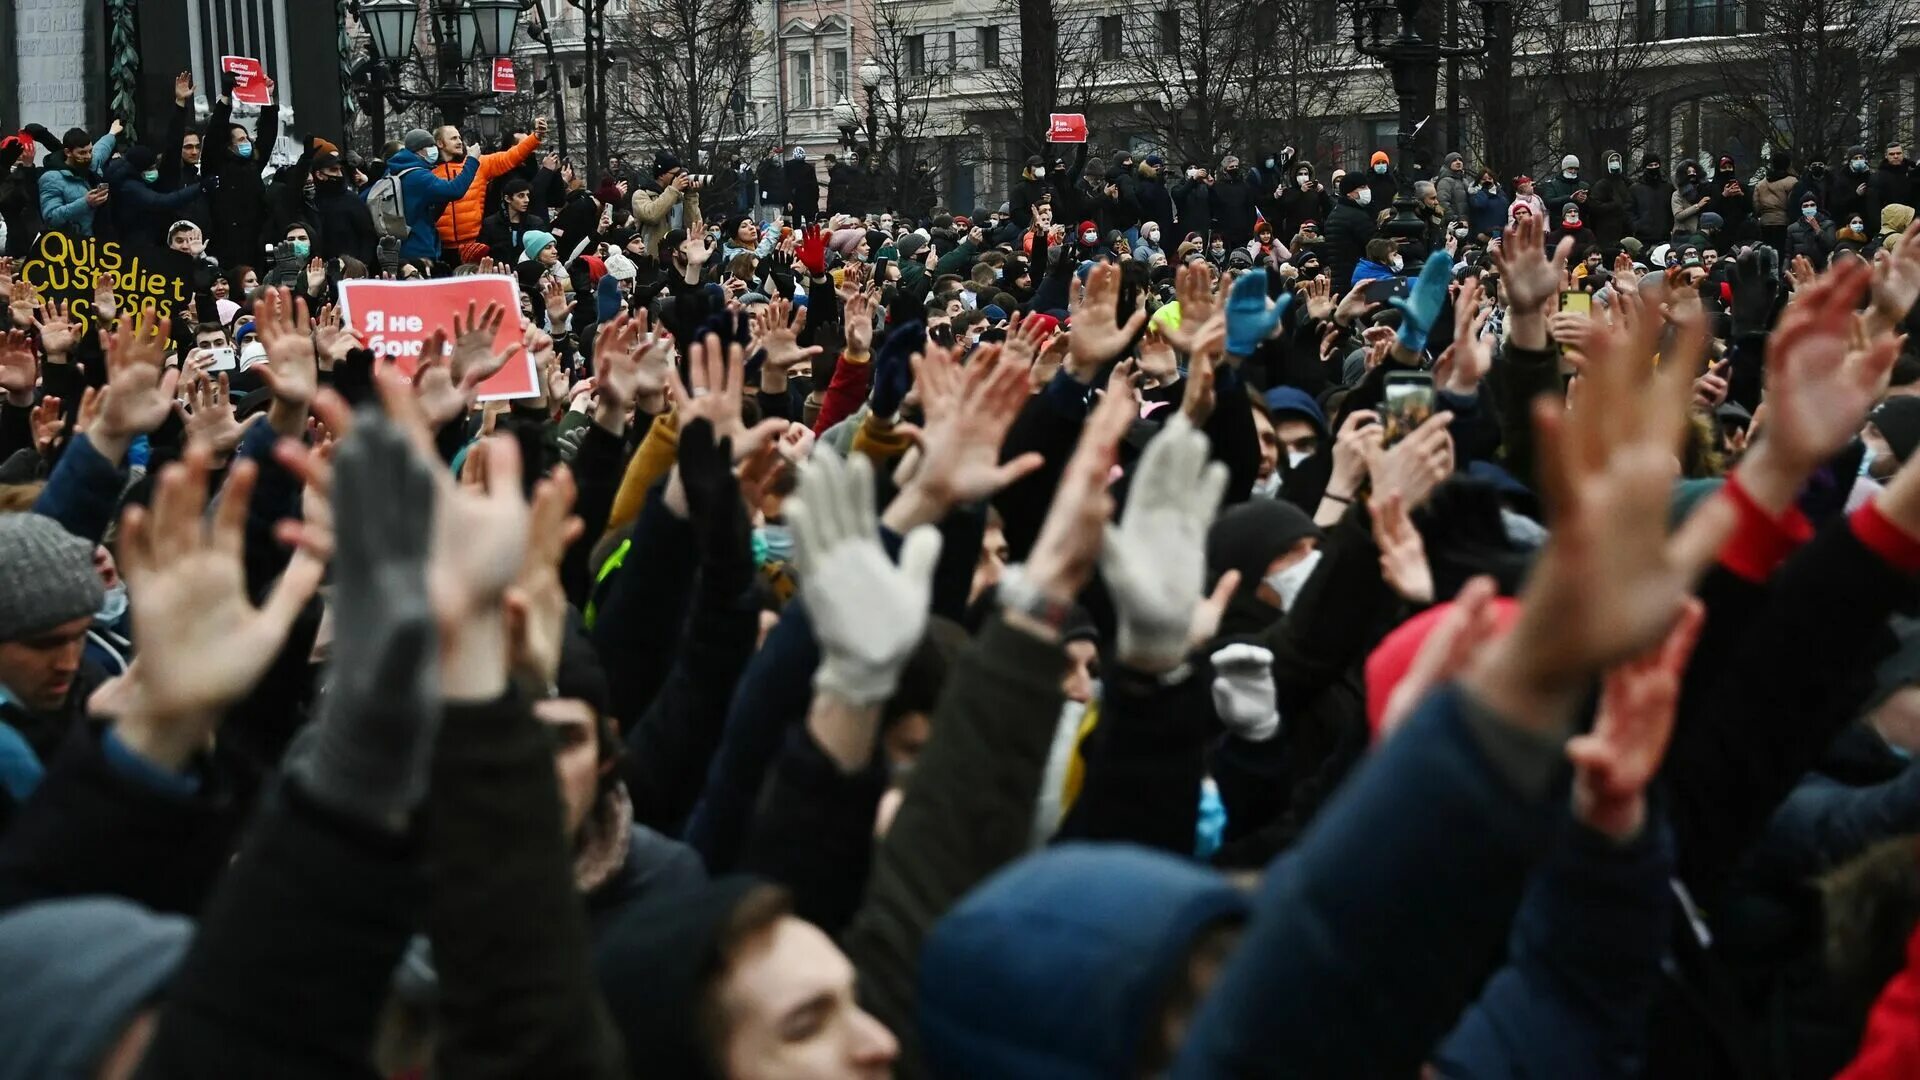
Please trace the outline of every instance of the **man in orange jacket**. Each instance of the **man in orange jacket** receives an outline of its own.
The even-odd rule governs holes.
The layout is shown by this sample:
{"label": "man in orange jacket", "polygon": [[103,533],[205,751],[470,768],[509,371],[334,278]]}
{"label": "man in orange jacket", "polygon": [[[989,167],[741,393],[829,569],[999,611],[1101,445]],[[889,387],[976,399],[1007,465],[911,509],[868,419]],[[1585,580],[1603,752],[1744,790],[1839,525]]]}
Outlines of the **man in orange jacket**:
{"label": "man in orange jacket", "polygon": [[[476,261],[486,250],[478,250],[473,260],[466,259],[463,250],[468,245],[478,247],[490,181],[518,167],[531,158],[547,133],[548,121],[543,117],[535,121],[534,132],[509,149],[479,157],[479,172],[465,194],[447,205],[435,223],[447,262]],[[440,159],[433,167],[432,172],[443,179],[457,177],[463,169],[468,150],[458,128],[450,125],[437,128],[433,133]]]}

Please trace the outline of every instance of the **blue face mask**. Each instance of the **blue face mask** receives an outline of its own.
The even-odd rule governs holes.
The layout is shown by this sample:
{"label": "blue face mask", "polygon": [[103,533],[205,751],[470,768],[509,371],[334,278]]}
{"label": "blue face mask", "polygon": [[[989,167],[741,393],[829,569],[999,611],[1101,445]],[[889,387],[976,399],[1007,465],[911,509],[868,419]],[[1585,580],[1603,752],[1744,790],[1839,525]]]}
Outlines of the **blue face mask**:
{"label": "blue face mask", "polygon": [[304,259],[310,254],[310,243],[306,240],[296,240],[291,242],[291,247],[293,252],[296,257]]}
{"label": "blue face mask", "polygon": [[250,159],[253,155],[253,145],[249,142],[236,147],[234,151],[237,156],[243,160]]}
{"label": "blue face mask", "polygon": [[754,530],[753,535],[756,562],[761,565],[772,562],[792,562],[795,546],[790,527],[779,524],[769,524]]}
{"label": "blue face mask", "polygon": [[110,626],[119,623],[129,609],[129,600],[127,587],[124,580],[106,591],[101,605],[94,617],[96,623]]}
{"label": "blue face mask", "polygon": [[150,169],[142,172],[142,179],[146,182],[150,184],[157,182],[160,174],[158,169]]}
{"label": "blue face mask", "polygon": [[1814,206],[1804,206],[1801,211],[1804,218],[1811,220],[1817,216],[1819,210]]}
{"label": "blue face mask", "polygon": [[422,152],[421,156],[428,165],[436,164],[439,159],[440,154],[437,146],[429,146]]}

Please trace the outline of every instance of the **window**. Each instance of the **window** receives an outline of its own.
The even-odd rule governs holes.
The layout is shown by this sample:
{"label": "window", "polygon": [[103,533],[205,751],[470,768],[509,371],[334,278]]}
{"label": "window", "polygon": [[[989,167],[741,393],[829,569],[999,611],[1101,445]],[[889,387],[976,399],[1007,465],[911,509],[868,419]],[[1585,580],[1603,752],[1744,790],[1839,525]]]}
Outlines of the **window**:
{"label": "window", "polygon": [[925,75],[926,70],[925,43],[924,35],[915,34],[904,37],[907,74],[915,76]]}
{"label": "window", "polygon": [[958,69],[957,32],[949,30],[946,35],[946,50],[944,58],[946,66],[949,70]]}
{"label": "window", "polygon": [[1104,61],[1116,61],[1122,58],[1122,24],[1119,16],[1101,16],[1099,20],[1099,41],[1100,59]]}
{"label": "window", "polygon": [[1338,0],[1315,0],[1310,10],[1310,31],[1312,40],[1317,43],[1332,43],[1339,33],[1339,7]]}
{"label": "window", "polygon": [[1717,36],[1737,33],[1741,28],[1742,5],[1740,0],[1668,0],[1666,7],[1666,37],[1671,38]]}
{"label": "window", "polygon": [[1560,0],[1560,17],[1563,22],[1583,22],[1589,20],[1591,16],[1589,0]]}
{"label": "window", "polygon": [[981,27],[976,29],[976,48],[981,69],[997,68],[1001,65],[1000,54],[1000,32],[998,27]]}
{"label": "window", "polygon": [[835,101],[850,96],[850,81],[849,52],[843,48],[830,51],[831,93]]}
{"label": "window", "polygon": [[790,99],[796,109],[810,109],[815,107],[811,53],[807,51],[796,51],[790,55],[791,72],[789,86]]}
{"label": "window", "polygon": [[1179,13],[1177,9],[1167,9],[1158,12],[1158,44],[1161,55],[1168,56],[1178,55],[1180,27]]}
{"label": "window", "polygon": [[633,81],[630,63],[624,59],[610,63],[608,81],[610,87],[608,96],[610,101],[619,101],[629,108],[635,107],[639,95]]}

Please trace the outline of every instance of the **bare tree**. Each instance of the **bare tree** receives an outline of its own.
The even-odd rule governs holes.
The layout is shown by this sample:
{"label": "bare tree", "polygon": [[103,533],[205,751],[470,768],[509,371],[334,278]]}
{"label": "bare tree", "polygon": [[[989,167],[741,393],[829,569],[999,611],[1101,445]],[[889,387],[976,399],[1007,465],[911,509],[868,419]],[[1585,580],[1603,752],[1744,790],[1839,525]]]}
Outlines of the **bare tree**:
{"label": "bare tree", "polygon": [[774,136],[744,108],[747,92],[759,65],[769,63],[772,50],[757,28],[754,0],[632,0],[607,14],[607,55],[615,73],[601,106],[612,146],[671,150],[691,167],[698,161],[716,165],[727,151],[747,157]]}
{"label": "bare tree", "polygon": [[870,44],[869,58],[877,69],[878,81],[861,108],[856,104],[855,140],[858,164],[866,188],[855,201],[863,205],[881,205],[896,209],[914,204],[930,181],[924,174],[923,140],[935,132],[935,103],[951,89],[955,57],[943,54],[944,40],[935,40],[924,25],[902,13],[896,5],[873,4],[863,31]]}
{"label": "bare tree", "polygon": [[1902,51],[1920,41],[1913,28],[1920,19],[1920,0],[1769,0],[1763,5],[1747,5],[1749,24],[1710,45],[1714,72],[1727,88],[1725,107],[1774,145],[1789,148],[1802,157],[1831,156],[1868,137],[1862,118],[1890,112],[1911,55]]}
{"label": "bare tree", "polygon": [[980,57],[968,75],[971,105],[965,121],[969,130],[983,137],[996,153],[1005,146],[1011,171],[1016,173],[1028,155],[1053,153],[1047,138],[1052,113],[1087,113],[1115,96],[1100,64],[1100,13],[1083,9],[1060,11],[1056,0],[997,0],[986,17],[993,24],[1018,27],[1017,54],[1010,63],[999,57],[991,67]]}
{"label": "bare tree", "polygon": [[1182,159],[1213,162],[1230,149],[1245,153],[1291,145],[1308,155],[1331,147],[1338,137],[1338,115],[1353,77],[1349,54],[1339,38],[1335,6],[1322,0],[1187,0],[1179,4],[1132,14],[1123,20],[1124,42],[1120,80],[1136,86],[1151,136],[1167,151]]}
{"label": "bare tree", "polygon": [[1525,5],[1529,24],[1522,27],[1522,76],[1527,82],[1529,107],[1521,130],[1535,141],[1533,157],[1551,164],[1558,156],[1572,152],[1596,168],[1604,164],[1597,159],[1608,149],[1624,152],[1645,134],[1636,130],[1637,106],[1646,99],[1655,53],[1646,43],[1651,29],[1642,21],[1634,0],[1604,0],[1586,8],[1586,18],[1566,18],[1567,7],[1534,2]]}

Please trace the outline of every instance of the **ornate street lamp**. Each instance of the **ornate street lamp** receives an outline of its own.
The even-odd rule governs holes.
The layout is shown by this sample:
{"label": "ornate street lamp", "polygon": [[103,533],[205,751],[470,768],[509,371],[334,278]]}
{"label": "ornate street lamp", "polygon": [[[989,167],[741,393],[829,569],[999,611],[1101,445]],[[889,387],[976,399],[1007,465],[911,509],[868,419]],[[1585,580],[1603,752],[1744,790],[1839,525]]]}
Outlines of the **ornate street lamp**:
{"label": "ornate street lamp", "polygon": [[[1421,35],[1418,19],[1425,0],[1370,0],[1354,8],[1354,49],[1362,55],[1380,60],[1391,78],[1399,109],[1397,140],[1402,193],[1412,193],[1420,129],[1433,116],[1439,60],[1446,59],[1487,59],[1491,70],[1501,58],[1495,55],[1503,49],[1499,28],[1509,8],[1509,0],[1474,0],[1482,11],[1482,41],[1431,42]],[[1397,35],[1388,41],[1384,36],[1384,24],[1388,16],[1397,14]],[[1489,70],[1489,89],[1493,89],[1493,71]]]}
{"label": "ornate street lamp", "polygon": [[459,125],[473,104],[494,98],[490,90],[473,90],[464,85],[462,65],[477,59],[510,56],[524,0],[432,0],[430,26],[437,68],[436,88],[426,94],[404,90],[394,74],[412,55],[419,12],[417,0],[352,0],[351,9],[368,33],[368,47],[373,61],[364,71],[370,85],[369,107],[377,140],[384,140],[385,101],[390,100],[402,106],[430,102],[439,107],[445,124]]}

